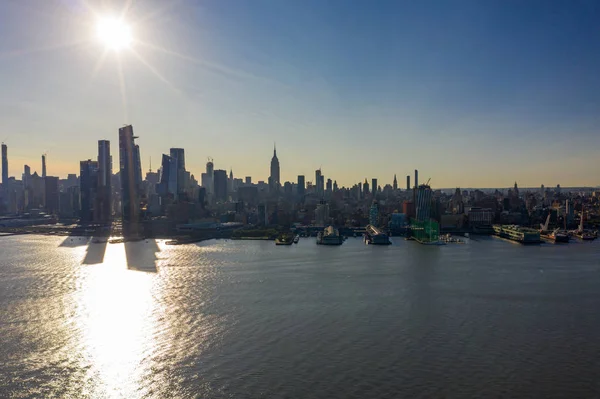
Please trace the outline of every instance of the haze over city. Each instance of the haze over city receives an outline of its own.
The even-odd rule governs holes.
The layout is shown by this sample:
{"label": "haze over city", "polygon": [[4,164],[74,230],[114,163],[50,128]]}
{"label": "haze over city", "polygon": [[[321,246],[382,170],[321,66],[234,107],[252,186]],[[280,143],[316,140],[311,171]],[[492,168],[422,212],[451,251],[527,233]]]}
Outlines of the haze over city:
{"label": "haze over city", "polygon": [[[97,139],[116,140],[118,127],[132,123],[139,138],[143,170],[160,167],[160,156],[171,147],[186,148],[188,169],[198,177],[210,155],[217,167],[258,180],[267,180],[273,143],[277,142],[282,181],[295,181],[298,174],[310,176],[320,167],[341,185],[351,186],[369,176],[390,184],[395,173],[403,177],[416,168],[437,187],[509,187],[517,180],[522,187],[553,186],[596,186],[600,161],[595,154],[600,143],[600,79],[599,4],[595,2],[413,2],[381,1],[377,3],[311,0],[300,2],[253,1],[193,2],[135,1],[124,11],[122,2],[26,1],[0,3],[0,71],[3,89],[0,95],[0,140],[10,145],[10,176],[21,176],[23,163],[40,172],[40,155],[48,152],[48,174],[62,177],[78,171],[79,160],[95,157]],[[120,15],[132,26],[132,44],[125,49],[109,50],[95,37],[98,15]]]}

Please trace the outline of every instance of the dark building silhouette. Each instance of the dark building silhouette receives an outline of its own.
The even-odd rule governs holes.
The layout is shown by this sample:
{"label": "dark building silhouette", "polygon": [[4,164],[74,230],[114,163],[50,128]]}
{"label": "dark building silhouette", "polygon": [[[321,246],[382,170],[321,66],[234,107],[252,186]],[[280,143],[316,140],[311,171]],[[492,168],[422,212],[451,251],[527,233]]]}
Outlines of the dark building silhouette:
{"label": "dark building silhouette", "polygon": [[112,186],[111,182],[112,178],[112,158],[110,154],[110,141],[106,140],[98,140],[98,173],[97,194],[96,199],[97,203],[96,207],[99,221],[106,222],[110,221],[112,217]]}
{"label": "dark building silhouette", "polygon": [[9,188],[8,187],[8,164],[7,145],[3,143],[2,143],[1,147],[2,157],[2,184],[5,189]]}
{"label": "dark building silhouette", "polygon": [[141,163],[140,158],[139,146],[135,144],[136,137],[133,133],[133,129],[130,124],[119,129],[120,178],[121,180],[121,192],[122,214],[123,221],[128,222],[139,222],[140,212]]}
{"label": "dark building silhouette", "polygon": [[186,188],[185,175],[185,153],[183,148],[171,148],[170,153],[171,161],[174,169],[171,173],[173,182],[171,183],[174,187],[174,193],[178,196],[184,193]]}
{"label": "dark building silhouette", "polygon": [[90,222],[95,221],[96,216],[95,207],[98,182],[98,161],[86,160],[88,161],[80,161],[80,218],[82,222]]}
{"label": "dark building silhouette", "polygon": [[374,196],[375,195],[377,194],[378,183],[377,185],[377,178],[372,178],[371,190]]}
{"label": "dark building silhouette", "polygon": [[44,153],[42,156],[42,178],[45,178],[47,176],[46,163],[46,156]]}
{"label": "dark building silhouette", "polygon": [[270,191],[275,191],[278,189],[280,182],[280,167],[278,159],[276,153],[276,147],[274,147],[274,151],[273,156],[271,161],[270,172],[269,183],[270,187]]}
{"label": "dark building silhouette", "polygon": [[305,194],[305,176],[303,175],[299,175],[297,179],[297,192],[298,196],[302,198]]}
{"label": "dark building silhouette", "polygon": [[45,207],[46,213],[50,214],[55,215],[59,213],[59,178],[51,176],[46,176],[45,180]]}
{"label": "dark building silhouette", "polygon": [[219,170],[214,170],[214,179],[215,199],[218,201],[227,201],[227,182],[228,184],[227,176],[227,172],[224,170],[217,169]]}
{"label": "dark building silhouette", "polygon": [[406,178],[406,190],[410,190],[411,189],[410,182],[410,175],[407,175]]}

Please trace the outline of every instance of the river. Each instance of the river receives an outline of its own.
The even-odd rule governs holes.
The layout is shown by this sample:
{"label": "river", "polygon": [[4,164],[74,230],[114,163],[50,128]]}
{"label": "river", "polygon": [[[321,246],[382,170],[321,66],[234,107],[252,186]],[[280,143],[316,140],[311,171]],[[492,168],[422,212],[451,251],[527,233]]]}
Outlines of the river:
{"label": "river", "polygon": [[292,246],[275,246],[273,242],[218,240],[172,247],[153,240],[121,244],[94,244],[82,237],[27,236],[0,237],[0,397],[19,398],[422,398],[534,398],[588,398],[600,396],[600,314],[600,242],[559,245],[520,246],[497,238],[482,238],[463,245],[425,246],[395,238],[392,246],[369,246],[352,237],[339,247],[316,246],[312,237]]}

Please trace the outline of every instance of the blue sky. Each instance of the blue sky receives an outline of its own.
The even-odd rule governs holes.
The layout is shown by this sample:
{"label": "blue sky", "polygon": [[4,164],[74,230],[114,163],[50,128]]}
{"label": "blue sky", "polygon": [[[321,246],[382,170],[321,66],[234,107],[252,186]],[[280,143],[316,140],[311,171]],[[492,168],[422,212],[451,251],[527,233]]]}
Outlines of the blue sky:
{"label": "blue sky", "polygon": [[144,169],[158,166],[160,155],[172,147],[185,147],[187,167],[199,177],[208,156],[215,158],[215,168],[232,169],[237,177],[249,175],[255,180],[267,180],[273,142],[277,142],[282,179],[294,181],[299,173],[313,181],[314,170],[322,166],[324,175],[345,186],[373,177],[390,184],[395,172],[401,183],[415,168],[436,187],[510,187],[515,180],[522,186],[598,185],[600,134],[600,4],[596,1],[375,1],[309,0],[135,1],[125,17],[132,25],[136,42],[129,51],[109,52],[100,65],[99,60],[105,48],[94,36],[97,15],[119,14],[123,2],[67,0],[22,0],[0,2],[0,138],[9,145],[10,175],[20,175],[24,162],[40,171],[40,154],[48,151],[49,173],[62,176],[78,170],[79,160],[96,157],[98,139],[112,140],[115,171],[118,165],[117,128],[126,123],[133,124],[141,149]]}

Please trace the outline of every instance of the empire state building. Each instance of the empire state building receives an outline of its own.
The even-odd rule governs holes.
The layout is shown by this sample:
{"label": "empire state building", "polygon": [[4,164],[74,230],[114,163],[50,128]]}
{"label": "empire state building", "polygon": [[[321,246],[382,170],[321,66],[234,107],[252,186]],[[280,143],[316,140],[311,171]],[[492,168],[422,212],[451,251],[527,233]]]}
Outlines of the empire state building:
{"label": "empire state building", "polygon": [[270,171],[269,186],[271,191],[277,190],[280,184],[280,170],[279,161],[276,154],[276,148],[274,145],[274,153],[271,162]]}

